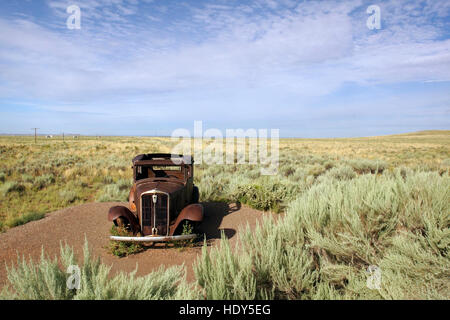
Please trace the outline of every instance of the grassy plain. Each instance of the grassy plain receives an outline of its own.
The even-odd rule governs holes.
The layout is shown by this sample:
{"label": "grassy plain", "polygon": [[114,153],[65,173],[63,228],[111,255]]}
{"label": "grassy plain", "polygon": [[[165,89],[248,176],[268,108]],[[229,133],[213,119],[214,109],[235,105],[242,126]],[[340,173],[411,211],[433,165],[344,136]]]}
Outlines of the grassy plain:
{"label": "grassy plain", "polygon": [[[132,157],[140,153],[153,152],[169,152],[174,144],[167,138],[103,137],[99,139],[94,137],[66,138],[63,143],[61,136],[50,139],[40,137],[36,145],[33,137],[13,136],[0,136],[0,225],[4,229],[18,224],[17,220],[25,220],[41,217],[43,213],[82,203],[96,201],[126,200],[131,182],[132,174],[130,169]],[[248,187],[247,180],[260,181],[263,186],[270,188],[274,185],[274,191],[289,192],[278,196],[273,203],[268,198],[269,204],[254,203],[254,207],[267,210],[273,209],[280,210],[277,206],[282,204],[280,200],[297,196],[299,192],[317,182],[319,177],[328,174],[338,174],[338,170],[345,171],[349,165],[356,174],[363,174],[379,165],[391,171],[399,167],[437,171],[447,170],[450,164],[450,131],[431,131],[399,135],[365,138],[343,139],[280,139],[280,166],[279,175],[272,177],[262,177],[255,166],[247,165],[235,165],[216,166],[200,165],[196,166],[196,183],[201,186],[202,200],[235,200],[230,198],[232,193],[235,197],[246,198],[236,189]],[[279,185],[284,185],[294,190],[285,190]],[[223,183],[217,183],[219,179],[224,179]],[[228,184],[235,183],[234,188]],[[225,185],[228,190],[222,190]]]}
{"label": "grassy plain", "polygon": [[[210,252],[205,251],[195,264],[197,283],[203,291],[198,297],[186,289],[188,285],[183,282],[176,296],[184,295],[189,298],[238,299],[268,298],[289,299],[417,299],[450,298],[450,200],[450,131],[426,131],[401,135],[345,139],[280,139],[280,168],[276,176],[262,176],[258,167],[253,165],[196,165],[195,182],[200,188],[200,201],[239,201],[260,210],[287,213],[275,222],[268,218],[256,230],[243,233],[238,252],[232,253],[226,241]],[[173,143],[167,138],[83,137],[77,140],[40,139],[36,145],[32,137],[2,137],[0,141],[0,228],[6,229],[42,216],[43,213],[89,201],[126,200],[131,182],[131,158],[138,153],[170,152]],[[381,290],[367,289],[366,282],[368,265],[378,265],[384,273]],[[127,286],[141,286],[145,279],[127,281]],[[29,268],[12,270],[23,277]],[[11,282],[17,293],[21,294],[20,283]],[[45,266],[35,266],[51,273]],[[120,292],[118,281],[114,290]]]}

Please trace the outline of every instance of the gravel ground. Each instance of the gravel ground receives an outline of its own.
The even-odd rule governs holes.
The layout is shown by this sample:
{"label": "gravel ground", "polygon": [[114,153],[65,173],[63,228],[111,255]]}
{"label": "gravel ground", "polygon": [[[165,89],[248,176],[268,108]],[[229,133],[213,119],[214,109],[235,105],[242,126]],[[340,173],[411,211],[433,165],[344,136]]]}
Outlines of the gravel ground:
{"label": "gravel ground", "polygon": [[[99,256],[105,264],[112,265],[113,274],[119,271],[131,272],[138,266],[137,275],[144,275],[156,269],[161,265],[168,266],[185,264],[187,268],[187,279],[191,282],[194,278],[192,264],[201,252],[202,240],[196,246],[189,248],[181,248],[167,247],[163,244],[157,244],[140,253],[121,258],[116,257],[106,251],[111,224],[107,219],[107,213],[109,208],[114,205],[128,205],[124,203],[109,203],[89,203],[57,211],[49,214],[43,219],[31,222],[19,227],[13,228],[0,235],[0,289],[7,281],[5,264],[10,265],[17,262],[17,255],[30,257],[35,261],[39,260],[42,248],[51,256],[59,255],[60,243],[66,242],[73,247],[77,257],[82,258],[82,248],[86,237],[95,256]],[[235,243],[240,226],[244,227],[247,223],[253,228],[262,217],[263,213],[254,209],[236,204],[214,203],[204,203],[205,209],[205,218],[200,228],[205,233],[210,244],[216,245],[222,229],[231,243]]]}

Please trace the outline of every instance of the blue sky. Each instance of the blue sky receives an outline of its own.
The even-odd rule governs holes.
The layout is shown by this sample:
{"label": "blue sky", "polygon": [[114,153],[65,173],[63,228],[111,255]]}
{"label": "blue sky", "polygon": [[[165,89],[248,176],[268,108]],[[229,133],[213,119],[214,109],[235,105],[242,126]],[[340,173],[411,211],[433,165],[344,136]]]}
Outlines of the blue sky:
{"label": "blue sky", "polygon": [[[0,2],[0,133],[31,133],[31,128],[39,127],[41,132],[57,134],[62,132],[108,135],[169,135],[176,128],[193,129],[194,120],[203,120],[203,128],[255,128],[280,129],[280,136],[315,137],[350,137],[388,134],[430,129],[450,129],[450,0],[410,1],[321,1],[267,0],[245,1],[93,0],[87,1],[43,0],[12,0]],[[71,30],[66,27],[66,8],[73,3],[81,7],[81,30]],[[381,29],[369,30],[366,25],[368,5],[377,4],[381,10]]]}

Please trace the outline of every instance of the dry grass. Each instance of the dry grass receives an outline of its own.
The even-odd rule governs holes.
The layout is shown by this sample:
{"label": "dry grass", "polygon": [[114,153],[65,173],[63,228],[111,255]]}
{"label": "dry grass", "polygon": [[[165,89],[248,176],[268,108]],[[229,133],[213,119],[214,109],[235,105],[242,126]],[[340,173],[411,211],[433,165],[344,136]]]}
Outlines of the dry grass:
{"label": "dry grass", "polygon": [[[136,154],[154,152],[169,152],[174,144],[169,138],[133,137],[82,137],[78,139],[67,139],[63,141],[57,137],[51,140],[42,138],[35,145],[33,137],[18,137],[0,136],[0,155],[2,160],[0,167],[0,222],[33,212],[46,213],[72,205],[93,201],[126,200],[128,187],[131,183],[131,158]],[[346,139],[280,139],[280,175],[263,180],[260,176],[258,170],[248,165],[196,166],[196,182],[201,185],[200,189],[204,200],[227,200],[234,196],[234,200],[242,200],[257,208],[279,210],[283,207],[281,203],[293,198],[295,194],[309,187],[320,176],[335,168],[331,175],[353,175],[348,169],[348,165],[352,166],[358,174],[362,173],[355,168],[359,161],[375,160],[384,162],[388,170],[394,170],[398,166],[439,171],[445,170],[450,164],[450,131],[431,131],[392,136]],[[252,201],[254,197],[260,197],[268,192],[275,194],[284,193],[277,200],[267,199]],[[218,190],[217,178],[221,178],[229,190]],[[247,201],[241,190],[250,190],[255,196]],[[300,184],[293,186],[291,182],[300,180]],[[246,180],[254,180],[258,183],[249,184]],[[224,169],[226,174],[219,175]]]}
{"label": "dry grass", "polygon": [[[450,131],[432,131],[390,136],[350,139],[281,139],[280,144],[280,162],[278,175],[261,177],[259,167],[252,165],[196,165],[195,182],[199,187],[202,201],[240,201],[258,209],[287,212],[276,221],[268,219],[253,231],[241,232],[243,239],[238,253],[232,252],[226,240],[221,241],[221,246],[205,252],[195,263],[196,280],[202,291],[195,296],[184,281],[175,291],[172,280],[173,270],[159,271],[159,276],[167,276],[169,286],[179,298],[247,299],[260,298],[301,299],[450,299],[450,259],[448,250],[450,243],[449,193],[450,187]],[[40,141],[35,145],[31,137],[0,137],[0,154],[2,158],[0,173],[0,229],[14,226],[14,221],[25,221],[45,212],[88,201],[125,200],[131,179],[130,160],[136,154],[150,152],[169,152],[173,143],[167,138],[108,137],[100,140],[87,137],[71,141]],[[33,276],[32,268],[38,268],[47,277],[59,279],[60,271],[46,260],[39,265],[23,264],[10,272],[11,291],[4,292],[4,296],[18,298],[31,297],[24,288],[41,288],[42,282]],[[122,290],[121,285],[99,285],[95,277],[101,280],[108,274],[106,269],[87,281],[86,286],[98,285],[97,293],[80,294],[80,298],[106,298],[129,297],[121,293],[105,294]],[[379,266],[383,272],[383,282],[380,291],[366,288],[366,268],[372,264]],[[59,283],[47,288],[50,293],[61,290],[60,298],[67,298]],[[52,298],[51,293],[41,298]],[[154,280],[157,274],[148,276]],[[149,297],[145,295],[130,298]]]}

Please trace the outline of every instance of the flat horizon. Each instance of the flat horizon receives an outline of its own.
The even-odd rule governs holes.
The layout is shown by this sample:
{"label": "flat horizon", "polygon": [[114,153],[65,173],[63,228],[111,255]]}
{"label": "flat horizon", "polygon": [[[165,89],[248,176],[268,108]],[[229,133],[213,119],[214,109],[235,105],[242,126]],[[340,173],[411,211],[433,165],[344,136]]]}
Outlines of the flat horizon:
{"label": "flat horizon", "polygon": [[[379,137],[397,135],[401,135],[427,133],[431,134],[436,133],[450,134],[450,130],[442,129],[435,129],[433,130],[423,130],[417,131],[403,132],[391,134],[387,134],[371,136],[363,136],[341,137],[312,137],[290,136],[280,136],[280,139],[345,139],[364,138]],[[86,134],[70,133],[64,134],[69,140],[71,136],[90,137],[134,137],[157,138],[172,138],[168,135],[118,135]],[[34,137],[34,133],[0,133],[0,136],[19,136]],[[37,136],[41,137],[45,136],[50,135],[54,137],[62,137],[62,134],[42,133],[38,133]],[[194,138],[201,138],[199,137],[191,137]],[[267,138],[270,139],[270,137]]]}

